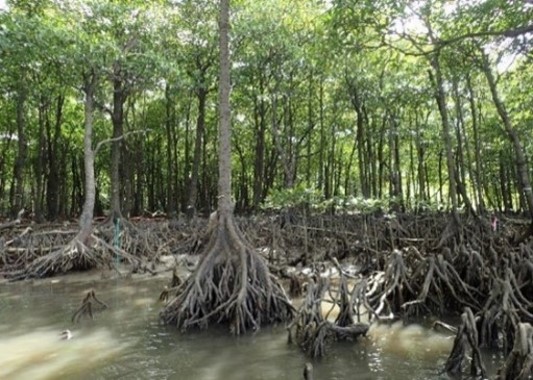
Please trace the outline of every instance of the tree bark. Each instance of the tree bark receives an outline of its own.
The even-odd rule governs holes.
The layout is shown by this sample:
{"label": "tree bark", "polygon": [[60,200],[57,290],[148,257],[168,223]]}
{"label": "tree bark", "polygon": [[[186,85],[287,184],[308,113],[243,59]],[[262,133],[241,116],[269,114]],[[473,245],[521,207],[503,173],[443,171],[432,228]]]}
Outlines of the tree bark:
{"label": "tree bark", "polygon": [[49,220],[55,220],[59,215],[60,206],[59,204],[61,183],[60,166],[60,146],[59,141],[61,134],[61,129],[63,109],[65,98],[62,94],[57,97],[56,112],[54,124],[53,135],[51,130],[47,127],[48,137],[48,147],[47,151],[48,155],[48,169],[49,171],[47,180],[46,199]]}
{"label": "tree bark", "polygon": [[[113,71],[113,107],[111,115],[113,127],[113,138],[117,139],[123,136],[124,110],[124,106],[127,96],[126,90],[123,82],[120,64],[116,61]],[[112,141],[111,158],[111,218],[113,219],[122,217],[121,200],[121,183],[120,168],[121,158],[122,140]]]}
{"label": "tree bark", "polygon": [[17,93],[16,104],[16,109],[17,141],[18,150],[15,162],[13,176],[13,183],[10,196],[11,210],[12,215],[14,218],[24,206],[24,178],[25,180],[24,170],[27,160],[27,156],[26,125],[25,109],[27,96],[27,91],[21,84]]}
{"label": "tree bark", "polygon": [[93,114],[94,106],[94,96],[96,80],[95,75],[90,75],[85,79],[84,91],[85,95],[84,110],[84,114],[85,118],[84,123],[84,167],[85,179],[84,186],[85,192],[83,209],[79,221],[80,229],[79,238],[83,243],[88,239],[91,233],[95,202],[96,192],[94,167],[95,153],[92,147]]}
{"label": "tree bark", "polygon": [[219,98],[219,110],[220,114],[219,118],[219,169],[218,192],[219,196],[218,203],[218,211],[221,216],[227,216],[233,213],[233,204],[231,200],[231,119],[230,96],[231,87],[230,76],[229,37],[229,0],[221,0],[220,5],[220,17],[219,22],[220,38],[219,42],[220,54]]}
{"label": "tree bark", "polygon": [[482,213],[485,209],[485,204],[482,179],[483,177],[483,163],[481,157],[481,146],[479,138],[478,115],[476,107],[475,96],[470,76],[468,75],[466,79],[467,82],[469,102],[472,121],[472,125],[474,144],[474,157],[475,165],[474,180],[476,185],[475,187],[477,194],[477,206]]}
{"label": "tree bark", "polygon": [[515,157],[519,190],[525,198],[528,209],[528,213],[533,223],[533,194],[532,187],[525,156],[524,150],[517,132],[514,128],[505,105],[499,95],[496,82],[490,66],[488,58],[483,51],[481,54],[483,71],[488,83],[493,101],[500,117],[503,123],[504,129],[515,151]]}
{"label": "tree bark", "polygon": [[254,108],[256,131],[255,154],[254,162],[253,185],[253,209],[258,212],[259,206],[263,199],[264,189],[265,163],[265,146],[266,124],[266,103],[264,99],[264,80],[262,74],[260,74],[259,85],[259,96],[256,96],[254,100]]}
{"label": "tree bark", "polygon": [[[189,195],[187,203],[187,213],[190,217],[196,214],[196,207],[198,195],[198,187],[199,169],[202,153],[202,142],[205,132],[205,119],[207,95],[208,93],[206,89],[201,87],[197,89],[198,109],[198,113],[196,127],[196,133],[191,174],[189,184]],[[203,86],[203,79],[202,82],[199,86]]]}
{"label": "tree bark", "polygon": [[455,172],[455,161],[453,153],[451,136],[450,131],[451,130],[448,113],[446,105],[446,97],[444,87],[444,82],[439,60],[439,56],[436,52],[430,59],[430,61],[433,71],[429,71],[430,78],[433,83],[435,91],[434,94],[438,107],[442,123],[442,132],[445,149],[449,186],[449,196],[451,200],[452,208],[452,213],[456,215],[458,205],[457,198],[457,180]]}

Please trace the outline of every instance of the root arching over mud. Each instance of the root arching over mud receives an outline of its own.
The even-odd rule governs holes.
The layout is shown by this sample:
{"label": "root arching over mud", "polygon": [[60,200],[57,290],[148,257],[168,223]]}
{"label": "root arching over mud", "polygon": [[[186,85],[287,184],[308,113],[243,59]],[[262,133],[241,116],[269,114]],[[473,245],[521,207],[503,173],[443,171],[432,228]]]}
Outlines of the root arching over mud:
{"label": "root arching over mud", "polygon": [[237,335],[249,330],[257,330],[263,325],[287,321],[292,318],[293,308],[279,282],[269,271],[268,265],[260,255],[249,245],[236,224],[233,215],[220,214],[207,244],[196,269],[176,290],[176,296],[168,302],[161,314],[161,318],[165,323],[174,325],[185,330],[192,327],[204,328],[213,323],[228,324],[232,333]]}
{"label": "root arching over mud", "polygon": [[[96,227],[91,235],[91,244],[73,245],[77,231],[71,227],[30,225],[23,221],[5,227],[0,238],[0,274],[12,278],[21,273],[38,275],[58,273],[62,270],[83,269],[83,255],[96,260],[85,265],[111,266],[119,254],[122,261],[148,265],[165,257],[177,259],[179,254],[200,252],[200,260],[192,274],[181,283],[168,290],[169,300],[161,314],[163,321],[183,328],[202,328],[215,323],[226,323],[235,334],[255,329],[267,323],[287,321],[293,316],[293,310],[274,274],[291,284],[295,293],[307,287],[303,309],[299,309],[292,323],[292,339],[313,356],[323,353],[327,344],[340,338],[342,331],[333,332],[335,327],[345,327],[369,320],[408,319],[430,316],[439,318],[451,315],[461,316],[468,307],[468,324],[458,330],[468,344],[453,355],[453,372],[472,372],[464,367],[472,364],[468,359],[479,348],[501,349],[508,358],[499,375],[505,380],[531,372],[528,347],[531,342],[526,325],[533,323],[533,242],[522,239],[530,224],[514,215],[498,215],[500,222],[497,230],[491,226],[490,217],[461,215],[455,217],[442,213],[384,215],[380,214],[304,215],[294,212],[289,216],[277,214],[246,217],[218,216],[208,236],[203,233],[207,221],[201,219],[172,221],[148,219],[131,220],[135,228],[122,235],[120,251],[115,250],[113,230]],[[315,275],[329,266],[353,282],[342,296],[338,289],[334,301],[338,308],[345,308],[341,323],[320,319],[314,314],[317,300],[330,293],[330,287],[304,273],[305,267],[313,267]],[[348,273],[348,266],[357,269]],[[298,339],[297,328],[303,332]]]}

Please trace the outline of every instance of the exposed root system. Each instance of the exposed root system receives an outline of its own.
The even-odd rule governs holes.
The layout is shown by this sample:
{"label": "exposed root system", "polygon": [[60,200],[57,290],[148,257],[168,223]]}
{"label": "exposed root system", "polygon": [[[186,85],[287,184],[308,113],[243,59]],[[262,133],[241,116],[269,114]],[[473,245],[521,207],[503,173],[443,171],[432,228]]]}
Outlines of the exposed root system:
{"label": "exposed root system", "polygon": [[[219,216],[205,235],[206,220],[196,219],[189,222],[138,219],[123,225],[118,233],[115,225],[97,226],[87,239],[77,239],[77,231],[74,227],[26,225],[23,220],[3,223],[0,239],[0,275],[15,279],[46,276],[67,271],[103,266],[112,267],[117,261],[130,263],[139,268],[158,261],[163,256],[201,252],[200,261],[189,278],[168,288],[162,299],[170,299],[161,314],[162,321],[182,328],[204,328],[213,323],[225,323],[236,334],[255,329],[264,324],[289,320],[294,312],[282,288],[272,275],[272,271],[286,278],[293,296],[297,296],[303,291],[306,278],[302,270],[308,266],[323,271],[334,266],[344,277],[343,268],[350,266],[358,270],[349,275],[357,279],[351,288],[343,289],[342,279],[337,293],[316,278],[308,286],[304,304],[291,325],[294,340],[313,357],[324,354],[327,343],[342,338],[346,327],[361,322],[363,314],[369,320],[407,319],[415,317],[460,315],[468,308],[468,325],[464,320],[454,358],[448,365],[450,372],[463,370],[461,347],[467,352],[484,347],[501,350],[509,356],[501,379],[509,379],[529,371],[531,361],[525,351],[516,351],[527,339],[518,326],[533,323],[533,241],[523,239],[530,224],[516,216],[499,215],[498,228],[493,227],[488,216],[449,215],[440,213],[414,215],[396,214],[315,215],[293,211],[289,214],[242,218],[239,223],[250,244],[244,238],[232,217]],[[328,321],[317,309],[324,296],[340,310],[338,322]],[[482,363],[476,363],[477,373],[481,373]]]}
{"label": "exposed root system", "polygon": [[498,380],[525,380],[533,378],[533,327],[528,323],[519,323],[516,328],[515,341],[512,351],[508,356],[506,361],[500,370],[498,376]]}
{"label": "exposed root system", "polygon": [[182,330],[193,328],[205,329],[210,324],[221,324],[228,325],[232,333],[238,335],[246,331],[259,329],[262,325],[288,321],[292,318],[293,309],[282,287],[268,269],[268,265],[255,250],[251,248],[238,228],[232,215],[219,215],[216,226],[195,271],[178,288],[175,295],[161,313],[161,319],[167,324],[175,325]]}
{"label": "exposed root system", "polygon": [[[354,323],[354,308],[352,307],[354,297],[349,294],[345,276],[341,276],[341,281],[337,297],[330,293],[331,303],[332,307],[324,316],[322,306],[324,301],[326,292],[329,288],[329,280],[319,277],[308,285],[308,289],[304,302],[300,308],[294,320],[288,327],[289,338],[289,342],[295,342],[311,357],[315,358],[324,356],[327,350],[327,346],[333,342],[339,340],[355,340],[360,336],[366,334],[369,328],[368,324],[360,323]],[[334,307],[340,307],[340,312],[333,323],[328,320],[328,315]]]}
{"label": "exposed root system", "polygon": [[451,353],[445,365],[445,371],[453,377],[460,377],[463,371],[463,365],[467,357],[471,357],[470,364],[470,375],[474,378],[486,378],[486,371],[481,356],[479,345],[478,332],[476,326],[474,315],[470,309],[467,307],[461,317],[461,324],[456,335]]}

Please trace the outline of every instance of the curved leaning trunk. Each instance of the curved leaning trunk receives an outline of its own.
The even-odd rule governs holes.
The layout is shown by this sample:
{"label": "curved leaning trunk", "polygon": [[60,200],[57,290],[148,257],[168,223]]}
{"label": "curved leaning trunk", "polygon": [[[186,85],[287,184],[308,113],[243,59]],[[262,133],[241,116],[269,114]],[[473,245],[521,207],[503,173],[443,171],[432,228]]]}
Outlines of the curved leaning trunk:
{"label": "curved leaning trunk", "polygon": [[493,101],[497,111],[503,123],[504,130],[514,148],[515,154],[517,173],[517,178],[519,190],[523,195],[527,204],[529,216],[533,224],[533,192],[523,146],[517,133],[513,126],[506,108],[498,93],[496,82],[494,76],[490,67],[488,59],[484,52],[482,52],[482,69],[488,83]]}

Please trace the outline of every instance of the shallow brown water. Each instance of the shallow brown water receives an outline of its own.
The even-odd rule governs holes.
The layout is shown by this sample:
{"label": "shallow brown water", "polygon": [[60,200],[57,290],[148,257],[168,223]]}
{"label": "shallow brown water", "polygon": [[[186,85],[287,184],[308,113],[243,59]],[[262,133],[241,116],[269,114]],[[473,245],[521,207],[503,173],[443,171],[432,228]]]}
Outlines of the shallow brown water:
{"label": "shallow brown water", "polygon": [[[287,344],[287,335],[283,327],[264,329],[257,334],[236,338],[231,336],[224,330],[213,329],[206,332],[180,334],[175,328],[159,325],[158,315],[161,305],[157,300],[165,280],[112,280],[90,284],[41,282],[37,285],[27,283],[0,285],[0,379],[175,379],[198,380],[266,380],[301,379],[305,358],[296,346]],[[382,380],[447,379],[437,373],[443,366],[454,339],[430,331],[418,325],[405,327],[400,324],[389,326],[372,327],[368,337],[356,343],[342,343],[333,347],[326,358],[314,363],[315,380],[356,379]],[[97,315],[94,321],[85,319],[75,325],[69,320],[88,289],[95,288],[97,296],[111,307]],[[65,329],[72,329],[73,339],[66,341],[60,339],[60,332]]]}

